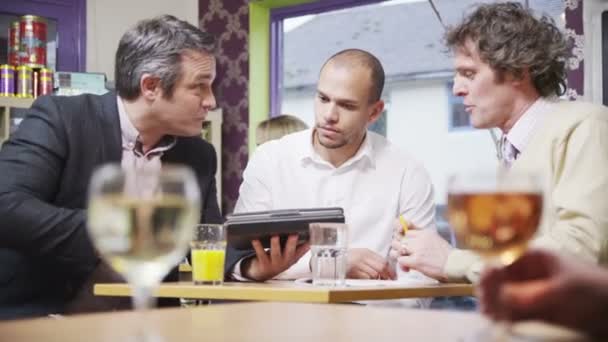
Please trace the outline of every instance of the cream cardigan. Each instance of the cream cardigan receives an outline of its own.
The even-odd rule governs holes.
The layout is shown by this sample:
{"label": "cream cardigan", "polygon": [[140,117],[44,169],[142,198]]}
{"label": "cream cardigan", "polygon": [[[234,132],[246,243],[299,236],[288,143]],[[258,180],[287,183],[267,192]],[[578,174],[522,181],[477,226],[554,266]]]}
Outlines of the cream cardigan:
{"label": "cream cardigan", "polygon": [[[543,219],[537,235],[532,242],[532,247],[547,248],[560,253],[571,253],[575,257],[608,265],[608,107],[581,102],[560,101],[552,105],[551,113],[547,113],[540,127],[536,129],[528,145],[511,167],[512,171],[523,170],[537,170],[545,179],[545,209]],[[477,281],[482,265],[480,258],[470,251],[454,249],[449,255],[445,267],[445,271],[451,281]]]}

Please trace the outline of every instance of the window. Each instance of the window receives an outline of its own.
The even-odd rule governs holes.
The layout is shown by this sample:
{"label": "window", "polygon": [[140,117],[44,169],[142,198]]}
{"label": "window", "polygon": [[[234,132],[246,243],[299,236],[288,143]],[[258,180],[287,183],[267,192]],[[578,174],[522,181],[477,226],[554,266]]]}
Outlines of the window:
{"label": "window", "polygon": [[453,86],[453,82],[447,82],[448,103],[449,107],[448,111],[449,119],[449,131],[457,130],[468,129],[473,129],[470,122],[470,115],[465,110],[462,97],[454,95],[452,91]]}
{"label": "window", "polygon": [[380,116],[373,124],[369,125],[368,130],[376,133],[381,135],[385,137],[387,136],[387,129],[388,117],[390,110],[390,100],[385,96],[383,98],[384,104],[384,108]]}
{"label": "window", "polygon": [[[275,49],[271,53],[271,114],[288,113],[299,117],[310,125],[314,123],[314,97],[318,74],[323,62],[336,52],[348,48],[362,48],[378,56],[384,67],[386,75],[384,98],[390,98],[390,105],[379,124],[385,127],[385,135],[391,142],[407,151],[425,165],[435,188],[435,198],[438,205],[446,204],[447,180],[449,175],[466,167],[492,168],[496,166],[496,150],[491,135],[485,130],[471,128],[469,115],[464,109],[462,99],[453,95],[451,89],[453,70],[451,57],[446,54],[442,42],[443,28],[427,0],[395,0],[383,1],[343,0],[328,0],[296,6],[278,16],[271,15],[275,35],[281,39],[273,39]],[[493,0],[463,0],[459,1],[433,0],[446,26],[456,24],[473,4],[483,2],[498,2]],[[521,0],[537,12],[550,15],[563,28],[564,24],[563,14],[565,6],[563,0]]]}

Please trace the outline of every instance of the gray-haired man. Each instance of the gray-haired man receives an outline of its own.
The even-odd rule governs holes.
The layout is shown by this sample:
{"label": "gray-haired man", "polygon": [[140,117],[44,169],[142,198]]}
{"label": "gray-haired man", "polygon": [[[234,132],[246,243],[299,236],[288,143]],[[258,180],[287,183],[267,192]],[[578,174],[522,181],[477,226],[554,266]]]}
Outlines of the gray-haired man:
{"label": "gray-haired man", "polygon": [[[36,100],[17,132],[5,143],[0,152],[0,267],[0,318],[14,318],[65,312],[76,299],[88,299],[87,311],[110,307],[91,295],[93,282],[108,280],[109,271],[100,260],[87,236],[85,213],[87,188],[91,174],[96,167],[107,162],[121,163],[123,169],[156,168],[167,162],[186,164],[195,170],[204,204],[201,221],[215,222],[223,220],[217,204],[215,177],[217,160],[212,146],[198,137],[207,112],[217,105],[211,87],[216,75],[216,62],[213,53],[214,38],[191,25],[172,16],[162,16],[140,22],[124,34],[118,46],[115,71],[116,91],[101,96],[85,95],[70,97],[45,96]],[[230,270],[242,255],[229,250],[226,266]]]}

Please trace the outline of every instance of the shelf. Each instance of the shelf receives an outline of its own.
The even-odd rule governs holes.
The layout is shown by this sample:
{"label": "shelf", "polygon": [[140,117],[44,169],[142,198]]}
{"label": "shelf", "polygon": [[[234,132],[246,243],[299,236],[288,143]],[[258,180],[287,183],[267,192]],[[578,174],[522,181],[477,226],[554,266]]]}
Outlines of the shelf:
{"label": "shelf", "polygon": [[35,99],[29,98],[6,97],[0,96],[0,145],[8,138],[10,130],[10,108],[30,108]]}
{"label": "shelf", "polygon": [[0,107],[8,107],[23,108],[27,108],[31,107],[32,103],[34,102],[34,98],[26,98],[8,97],[4,97],[0,96]]}

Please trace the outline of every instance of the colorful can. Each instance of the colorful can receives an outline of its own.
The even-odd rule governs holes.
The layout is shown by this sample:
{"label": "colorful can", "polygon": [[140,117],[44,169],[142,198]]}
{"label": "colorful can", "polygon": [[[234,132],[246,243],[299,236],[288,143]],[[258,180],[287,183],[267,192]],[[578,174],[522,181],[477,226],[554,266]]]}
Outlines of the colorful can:
{"label": "colorful can", "polygon": [[11,65],[5,65],[0,65],[0,96],[7,97],[13,97],[15,92],[15,67]]}
{"label": "colorful can", "polygon": [[23,98],[33,98],[32,83],[32,75],[33,71],[31,67],[25,65],[21,65],[16,67],[17,80],[16,85],[16,97]]}
{"label": "colorful can", "polygon": [[20,33],[20,21],[13,21],[9,29],[9,35],[8,58],[8,64],[15,66],[19,64],[19,57],[20,41],[19,37]]}
{"label": "colorful can", "polygon": [[38,94],[39,96],[52,94],[53,90],[53,73],[52,69],[45,68],[41,68],[39,72],[39,89]]}
{"label": "colorful can", "polygon": [[19,64],[36,68],[46,67],[46,51],[47,25],[45,20],[41,17],[30,15],[26,15],[20,18],[20,24],[19,37],[20,41],[19,60]]}

